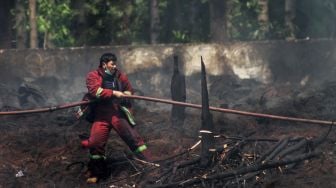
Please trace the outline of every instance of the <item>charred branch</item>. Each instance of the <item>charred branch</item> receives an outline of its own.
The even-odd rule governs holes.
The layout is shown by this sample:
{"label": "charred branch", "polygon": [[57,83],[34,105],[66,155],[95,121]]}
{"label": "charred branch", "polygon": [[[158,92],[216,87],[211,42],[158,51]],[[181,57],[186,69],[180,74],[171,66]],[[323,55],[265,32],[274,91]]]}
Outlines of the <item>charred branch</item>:
{"label": "charred branch", "polygon": [[255,165],[244,168],[232,170],[228,171],[229,172],[220,173],[208,176],[202,176],[201,178],[197,177],[190,179],[173,183],[161,185],[148,186],[148,187],[153,188],[157,188],[178,187],[186,187],[197,183],[201,183],[203,181],[208,181],[216,179],[223,179],[225,178],[239,176],[247,173],[259,171],[272,168],[276,168],[282,166],[284,166],[290,164],[295,163],[317,157],[320,155],[320,152],[315,152],[299,155],[290,159],[286,160],[273,161],[264,163],[264,164],[259,165]]}
{"label": "charred branch", "polygon": [[[174,101],[186,102],[186,93],[185,76],[179,71],[179,67],[178,56],[174,56],[174,63],[173,74],[171,82],[171,96]],[[185,106],[173,105],[172,106],[171,117],[172,121],[172,125],[178,127],[178,128],[182,128],[184,122],[185,116]]]}
{"label": "charred branch", "polygon": [[201,58],[201,75],[202,101],[202,130],[200,131],[202,135],[202,144],[201,159],[200,164],[202,167],[206,167],[211,164],[211,160],[213,156],[214,145],[214,141],[213,132],[214,128],[212,116],[209,109],[209,102],[207,86],[206,75],[205,65],[204,64],[202,56]]}

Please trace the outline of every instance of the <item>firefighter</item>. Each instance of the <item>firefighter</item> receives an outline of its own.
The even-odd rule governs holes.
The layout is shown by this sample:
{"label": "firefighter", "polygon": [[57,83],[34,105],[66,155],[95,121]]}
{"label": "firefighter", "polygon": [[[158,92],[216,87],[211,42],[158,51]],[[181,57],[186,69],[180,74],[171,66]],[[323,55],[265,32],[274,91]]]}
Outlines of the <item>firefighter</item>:
{"label": "firefighter", "polygon": [[81,145],[85,148],[89,148],[90,158],[88,165],[89,177],[88,181],[96,181],[107,176],[108,170],[106,163],[105,148],[111,129],[114,129],[121,138],[136,155],[144,160],[151,161],[151,154],[144,142],[142,138],[133,126],[134,124],[131,113],[131,103],[124,98],[125,95],[132,95],[132,87],[126,75],[117,68],[117,58],[115,54],[111,53],[106,53],[101,56],[98,69],[88,73],[86,80],[87,87],[89,96],[97,101],[93,106],[92,112],[93,114],[93,123],[91,129],[89,139],[82,140]]}

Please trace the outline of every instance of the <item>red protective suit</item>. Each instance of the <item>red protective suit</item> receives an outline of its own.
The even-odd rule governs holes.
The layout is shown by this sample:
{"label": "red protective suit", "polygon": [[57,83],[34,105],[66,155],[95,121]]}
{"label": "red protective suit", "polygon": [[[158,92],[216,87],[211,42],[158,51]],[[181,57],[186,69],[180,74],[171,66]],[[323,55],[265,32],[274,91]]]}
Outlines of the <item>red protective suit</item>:
{"label": "red protective suit", "polygon": [[[113,97],[113,90],[104,88],[104,80],[106,74],[103,69],[99,67],[97,70],[88,73],[86,80],[86,84],[88,89],[89,94],[93,97],[99,99],[94,109],[95,118],[92,126],[90,135],[89,139],[82,141],[82,146],[90,149],[90,155],[99,155],[104,156],[105,152],[105,146],[107,142],[111,128],[113,128],[118,134],[126,143],[132,151],[141,153],[144,158],[149,160],[150,154],[146,151],[146,147],[143,140],[135,129],[132,127],[130,125],[120,110],[120,99]],[[131,85],[126,75],[117,70],[114,77],[118,79],[119,91],[129,91],[133,94]]]}

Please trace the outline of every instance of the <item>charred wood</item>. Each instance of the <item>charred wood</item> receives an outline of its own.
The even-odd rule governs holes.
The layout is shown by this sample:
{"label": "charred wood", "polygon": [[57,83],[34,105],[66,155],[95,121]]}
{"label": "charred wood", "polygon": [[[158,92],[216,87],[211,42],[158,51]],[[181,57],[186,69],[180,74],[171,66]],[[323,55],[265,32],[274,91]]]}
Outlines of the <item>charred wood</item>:
{"label": "charred wood", "polygon": [[[173,74],[171,82],[171,96],[174,101],[186,102],[186,94],[185,77],[179,70],[178,56],[174,56],[174,63]],[[181,129],[184,123],[185,115],[185,107],[183,106],[176,105],[172,105],[171,118],[172,122],[172,126],[175,126]]]}
{"label": "charred wood", "polygon": [[289,138],[284,138],[286,139],[281,140],[280,144],[276,147],[274,149],[265,159],[265,160],[262,161],[262,163],[272,160],[283,148],[287,146]]}
{"label": "charred wood", "polygon": [[205,67],[202,56],[201,59],[201,84],[202,92],[201,90],[202,96],[202,115],[201,113],[202,119],[202,130],[200,130],[200,131],[202,135],[202,142],[201,159],[200,164],[203,168],[208,167],[211,165],[214,152],[214,144],[215,142],[213,134],[214,127],[213,123],[212,114],[210,113],[209,106],[209,102],[207,86],[206,73]]}
{"label": "charred wood", "polygon": [[215,174],[207,176],[202,176],[202,178],[197,178],[197,177],[190,179],[173,183],[160,185],[149,185],[146,187],[155,188],[178,187],[186,187],[193,184],[200,183],[203,181],[208,181],[216,179],[220,179],[237,176],[245,174],[251,172],[261,171],[262,170],[274,168],[281,166],[287,165],[292,163],[296,163],[301,161],[310,159],[316,157],[320,156],[320,152],[315,151],[313,152],[296,156],[291,159],[285,160],[274,161],[266,162],[260,165],[255,165],[244,168],[232,170],[222,173]]}
{"label": "charred wood", "polygon": [[307,141],[308,140],[304,139],[299,142],[287,148],[280,152],[277,156],[277,158],[281,159],[282,158],[288,154],[293,153],[291,152],[296,152],[298,151],[307,145]]}

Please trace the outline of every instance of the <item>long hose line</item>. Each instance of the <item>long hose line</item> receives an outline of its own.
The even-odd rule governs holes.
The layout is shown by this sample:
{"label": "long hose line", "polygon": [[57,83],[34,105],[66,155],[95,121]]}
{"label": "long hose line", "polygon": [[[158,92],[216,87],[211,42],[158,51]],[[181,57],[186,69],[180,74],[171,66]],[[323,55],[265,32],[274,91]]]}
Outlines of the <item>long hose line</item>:
{"label": "long hose line", "polygon": [[69,103],[61,105],[49,107],[35,109],[27,110],[8,111],[2,111],[0,112],[0,116],[3,115],[15,115],[30,114],[37,113],[48,112],[52,112],[58,110],[69,108],[73,107],[88,104],[92,102],[90,101],[81,101],[79,102]]}
{"label": "long hose line", "polygon": [[[242,115],[246,116],[250,116],[262,118],[266,118],[280,120],[296,122],[325,125],[334,125],[334,121],[321,120],[290,117],[276,115],[252,112],[237,110],[222,108],[214,107],[210,106],[208,110],[215,111],[225,113]],[[93,101],[79,101],[81,102],[67,103],[67,104],[50,107],[36,109],[28,110],[8,111],[4,111],[0,112],[0,116],[3,115],[14,115],[27,114],[47,112],[52,112],[58,110],[74,107],[91,103]],[[127,95],[123,97],[125,98],[141,100],[156,102],[176,105],[194,108],[201,109],[202,107],[201,105],[184,102],[176,101],[167,99],[163,99],[150,97],[134,95]]]}
{"label": "long hose line", "polygon": [[[311,119],[299,118],[282,116],[267,114],[250,112],[238,110],[214,107],[210,106],[208,110],[214,111],[232,114],[236,114],[240,115],[257,117],[281,120],[289,121],[306,123],[315,124],[330,125],[334,125],[334,121],[319,120]],[[131,96],[127,96],[127,98],[142,100],[157,102],[176,105],[189,107],[201,109],[202,107],[201,105],[189,103],[170,100],[142,96],[132,95]]]}

